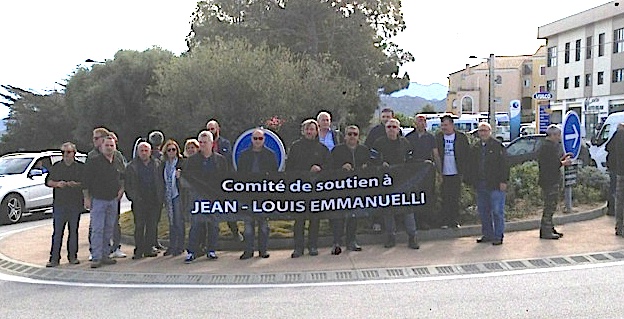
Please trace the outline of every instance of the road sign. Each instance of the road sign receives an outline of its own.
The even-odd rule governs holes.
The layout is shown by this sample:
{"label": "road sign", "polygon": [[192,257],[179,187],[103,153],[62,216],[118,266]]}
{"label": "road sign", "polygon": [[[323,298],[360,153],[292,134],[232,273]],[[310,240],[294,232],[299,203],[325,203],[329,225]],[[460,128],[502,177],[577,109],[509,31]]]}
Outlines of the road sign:
{"label": "road sign", "polygon": [[562,142],[564,149],[565,153],[572,153],[572,159],[576,159],[579,154],[581,146],[580,121],[579,117],[576,112],[572,111],[568,111],[563,122]]}
{"label": "road sign", "polygon": [[533,96],[534,99],[539,100],[549,100],[553,98],[552,94],[549,92],[536,92]]}
{"label": "road sign", "polygon": [[[278,171],[284,171],[285,167],[286,152],[283,143],[278,135],[270,130],[266,129],[263,129],[265,136],[265,146],[271,150],[275,155],[278,166]],[[251,146],[252,133],[257,129],[249,129],[240,135],[237,139],[234,145],[232,154],[234,167],[236,170],[238,165],[238,160],[240,155],[243,151]]]}
{"label": "road sign", "polygon": [[547,128],[550,124],[550,112],[551,114],[549,102],[544,103],[546,104],[540,104],[539,107],[539,133],[545,133]]}

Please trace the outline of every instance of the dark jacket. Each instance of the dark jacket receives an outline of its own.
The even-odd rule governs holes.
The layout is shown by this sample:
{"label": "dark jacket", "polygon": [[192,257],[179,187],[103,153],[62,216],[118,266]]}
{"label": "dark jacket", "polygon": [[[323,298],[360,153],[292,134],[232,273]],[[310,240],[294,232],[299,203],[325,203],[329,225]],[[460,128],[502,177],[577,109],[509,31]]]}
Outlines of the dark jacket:
{"label": "dark jacket", "polygon": [[[375,141],[381,137],[386,136],[385,128],[385,124],[380,123],[371,129],[367,135],[366,139],[364,143],[367,147],[372,148],[373,145]],[[399,136],[402,136],[402,132],[403,131],[399,130]]]}
{"label": "dark jacket", "polygon": [[259,173],[273,172],[277,172],[278,168],[277,160],[274,152],[265,146],[260,152],[254,152],[251,146],[250,147],[241,152],[238,160],[237,167],[237,171],[242,172],[252,172],[254,159],[254,156],[258,156],[258,165]]}
{"label": "dark jacket", "polygon": [[[139,165],[144,165],[139,157],[137,157],[130,162],[126,168],[125,190],[127,199],[134,202],[141,202],[142,200],[140,187],[143,187],[140,182],[139,173]],[[162,204],[164,197],[164,178],[162,168],[162,162],[157,159],[152,159],[154,166],[154,171],[153,169],[156,200],[160,201],[155,204]]]}
{"label": "dark jacket", "polygon": [[607,167],[609,171],[614,173],[617,175],[624,175],[624,134],[618,131],[617,130],[607,143],[605,147],[606,151],[608,152],[606,160]]}
{"label": "dark jacket", "polygon": [[361,169],[364,164],[370,164],[370,152],[369,148],[364,145],[358,144],[354,150],[350,149],[346,144],[342,144],[334,147],[334,148],[331,152],[332,163],[332,167],[336,169],[340,169],[344,164],[349,163],[352,165],[355,170]]}
{"label": "dark jacket", "polygon": [[411,159],[412,151],[411,145],[407,139],[401,136],[399,136],[397,140],[392,141],[386,135],[377,139],[373,144],[372,149],[378,152],[378,156],[376,160],[375,159],[376,164],[381,164],[386,161],[389,165],[405,163]]}
{"label": "dark jacket", "polygon": [[542,145],[538,154],[539,174],[539,179],[538,184],[542,187],[549,187],[553,185],[561,183],[562,177],[560,168],[561,166],[561,158],[563,155],[563,150],[561,144],[546,139]]}
{"label": "dark jacket", "polygon": [[219,136],[216,141],[217,147],[217,153],[218,153],[224,156],[228,161],[232,161],[231,154],[231,150],[232,150],[230,141],[226,139],[221,136]]}
{"label": "dark jacket", "polygon": [[[467,136],[463,132],[455,131],[454,151],[455,159],[456,166],[459,174],[465,174],[469,168],[470,147]],[[440,171],[443,172],[444,166],[444,134],[440,131],[436,136],[436,145],[440,156],[440,160],[441,164]]]}
{"label": "dark jacket", "polygon": [[415,161],[423,161],[428,160],[433,161],[433,151],[436,147],[436,143],[435,138],[431,133],[425,131],[423,135],[419,136],[418,131],[414,130],[406,135],[406,139],[411,143],[413,151],[412,159]]}
{"label": "dark jacket", "polygon": [[314,165],[318,165],[323,169],[329,168],[331,164],[330,152],[327,147],[318,141],[318,138],[310,140],[303,137],[293,142],[290,148],[286,162],[286,171],[310,171],[310,168]]}
{"label": "dark jacket", "polygon": [[[466,174],[466,178],[469,183],[476,187],[480,182],[485,181],[486,189],[493,190],[499,189],[500,183],[507,183],[509,179],[509,167],[507,163],[505,150],[501,142],[492,137],[485,142],[485,153],[484,155],[481,139],[471,147],[471,168]],[[484,159],[483,166],[480,162]]]}

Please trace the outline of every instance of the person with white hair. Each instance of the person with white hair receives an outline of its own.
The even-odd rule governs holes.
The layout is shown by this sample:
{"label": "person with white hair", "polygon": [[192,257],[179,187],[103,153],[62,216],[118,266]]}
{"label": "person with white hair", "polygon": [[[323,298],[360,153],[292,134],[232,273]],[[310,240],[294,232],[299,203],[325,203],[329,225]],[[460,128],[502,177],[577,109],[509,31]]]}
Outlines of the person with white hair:
{"label": "person with white hair", "polygon": [[561,167],[571,165],[571,153],[563,154],[563,149],[561,145],[562,135],[561,128],[554,124],[550,124],[546,131],[547,136],[543,144],[540,149],[538,157],[539,171],[539,179],[538,183],[542,190],[544,204],[540,227],[540,239],[560,239],[563,235],[554,228],[553,217],[559,201],[560,186],[562,179]]}
{"label": "person with white hair", "polygon": [[476,240],[479,243],[492,243],[492,245],[502,245],[505,223],[504,209],[505,204],[507,184],[509,177],[509,167],[506,162],[506,157],[505,150],[501,142],[492,137],[492,128],[488,122],[481,122],[478,126],[478,131],[479,141],[471,147],[471,153],[470,158],[472,162],[471,167],[477,168],[468,171],[468,179],[476,190],[477,200],[477,208],[481,221],[482,226],[481,228],[482,236]]}

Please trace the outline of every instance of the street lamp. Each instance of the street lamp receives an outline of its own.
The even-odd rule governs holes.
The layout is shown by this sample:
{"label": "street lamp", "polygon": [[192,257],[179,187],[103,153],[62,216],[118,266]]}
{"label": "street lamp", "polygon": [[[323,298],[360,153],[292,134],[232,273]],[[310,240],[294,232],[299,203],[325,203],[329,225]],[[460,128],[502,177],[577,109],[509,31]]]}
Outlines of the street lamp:
{"label": "street lamp", "polygon": [[86,63],[90,63],[105,64],[105,62],[93,60],[93,59],[92,59],[89,58],[85,60]]}
{"label": "street lamp", "polygon": [[[488,68],[489,85],[488,90],[488,123],[492,126],[493,130],[496,128],[496,111],[494,99],[495,99],[495,85],[494,72],[495,56],[494,54],[490,54],[489,58],[484,58],[487,60]],[[477,58],[479,57],[473,56],[469,56],[469,58]]]}

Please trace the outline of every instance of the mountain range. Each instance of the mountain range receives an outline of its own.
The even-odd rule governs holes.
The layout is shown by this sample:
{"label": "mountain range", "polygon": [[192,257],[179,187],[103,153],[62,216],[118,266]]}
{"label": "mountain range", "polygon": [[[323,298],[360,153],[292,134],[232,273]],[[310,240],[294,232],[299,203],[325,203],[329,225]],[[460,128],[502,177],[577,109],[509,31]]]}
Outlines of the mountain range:
{"label": "mountain range", "polygon": [[409,86],[405,89],[393,93],[389,95],[380,95],[380,108],[390,107],[397,113],[401,113],[405,115],[410,116],[421,112],[422,108],[428,104],[432,105],[436,112],[444,112],[446,109],[446,98],[448,87],[437,83],[426,85],[422,85],[415,82],[410,82]]}

